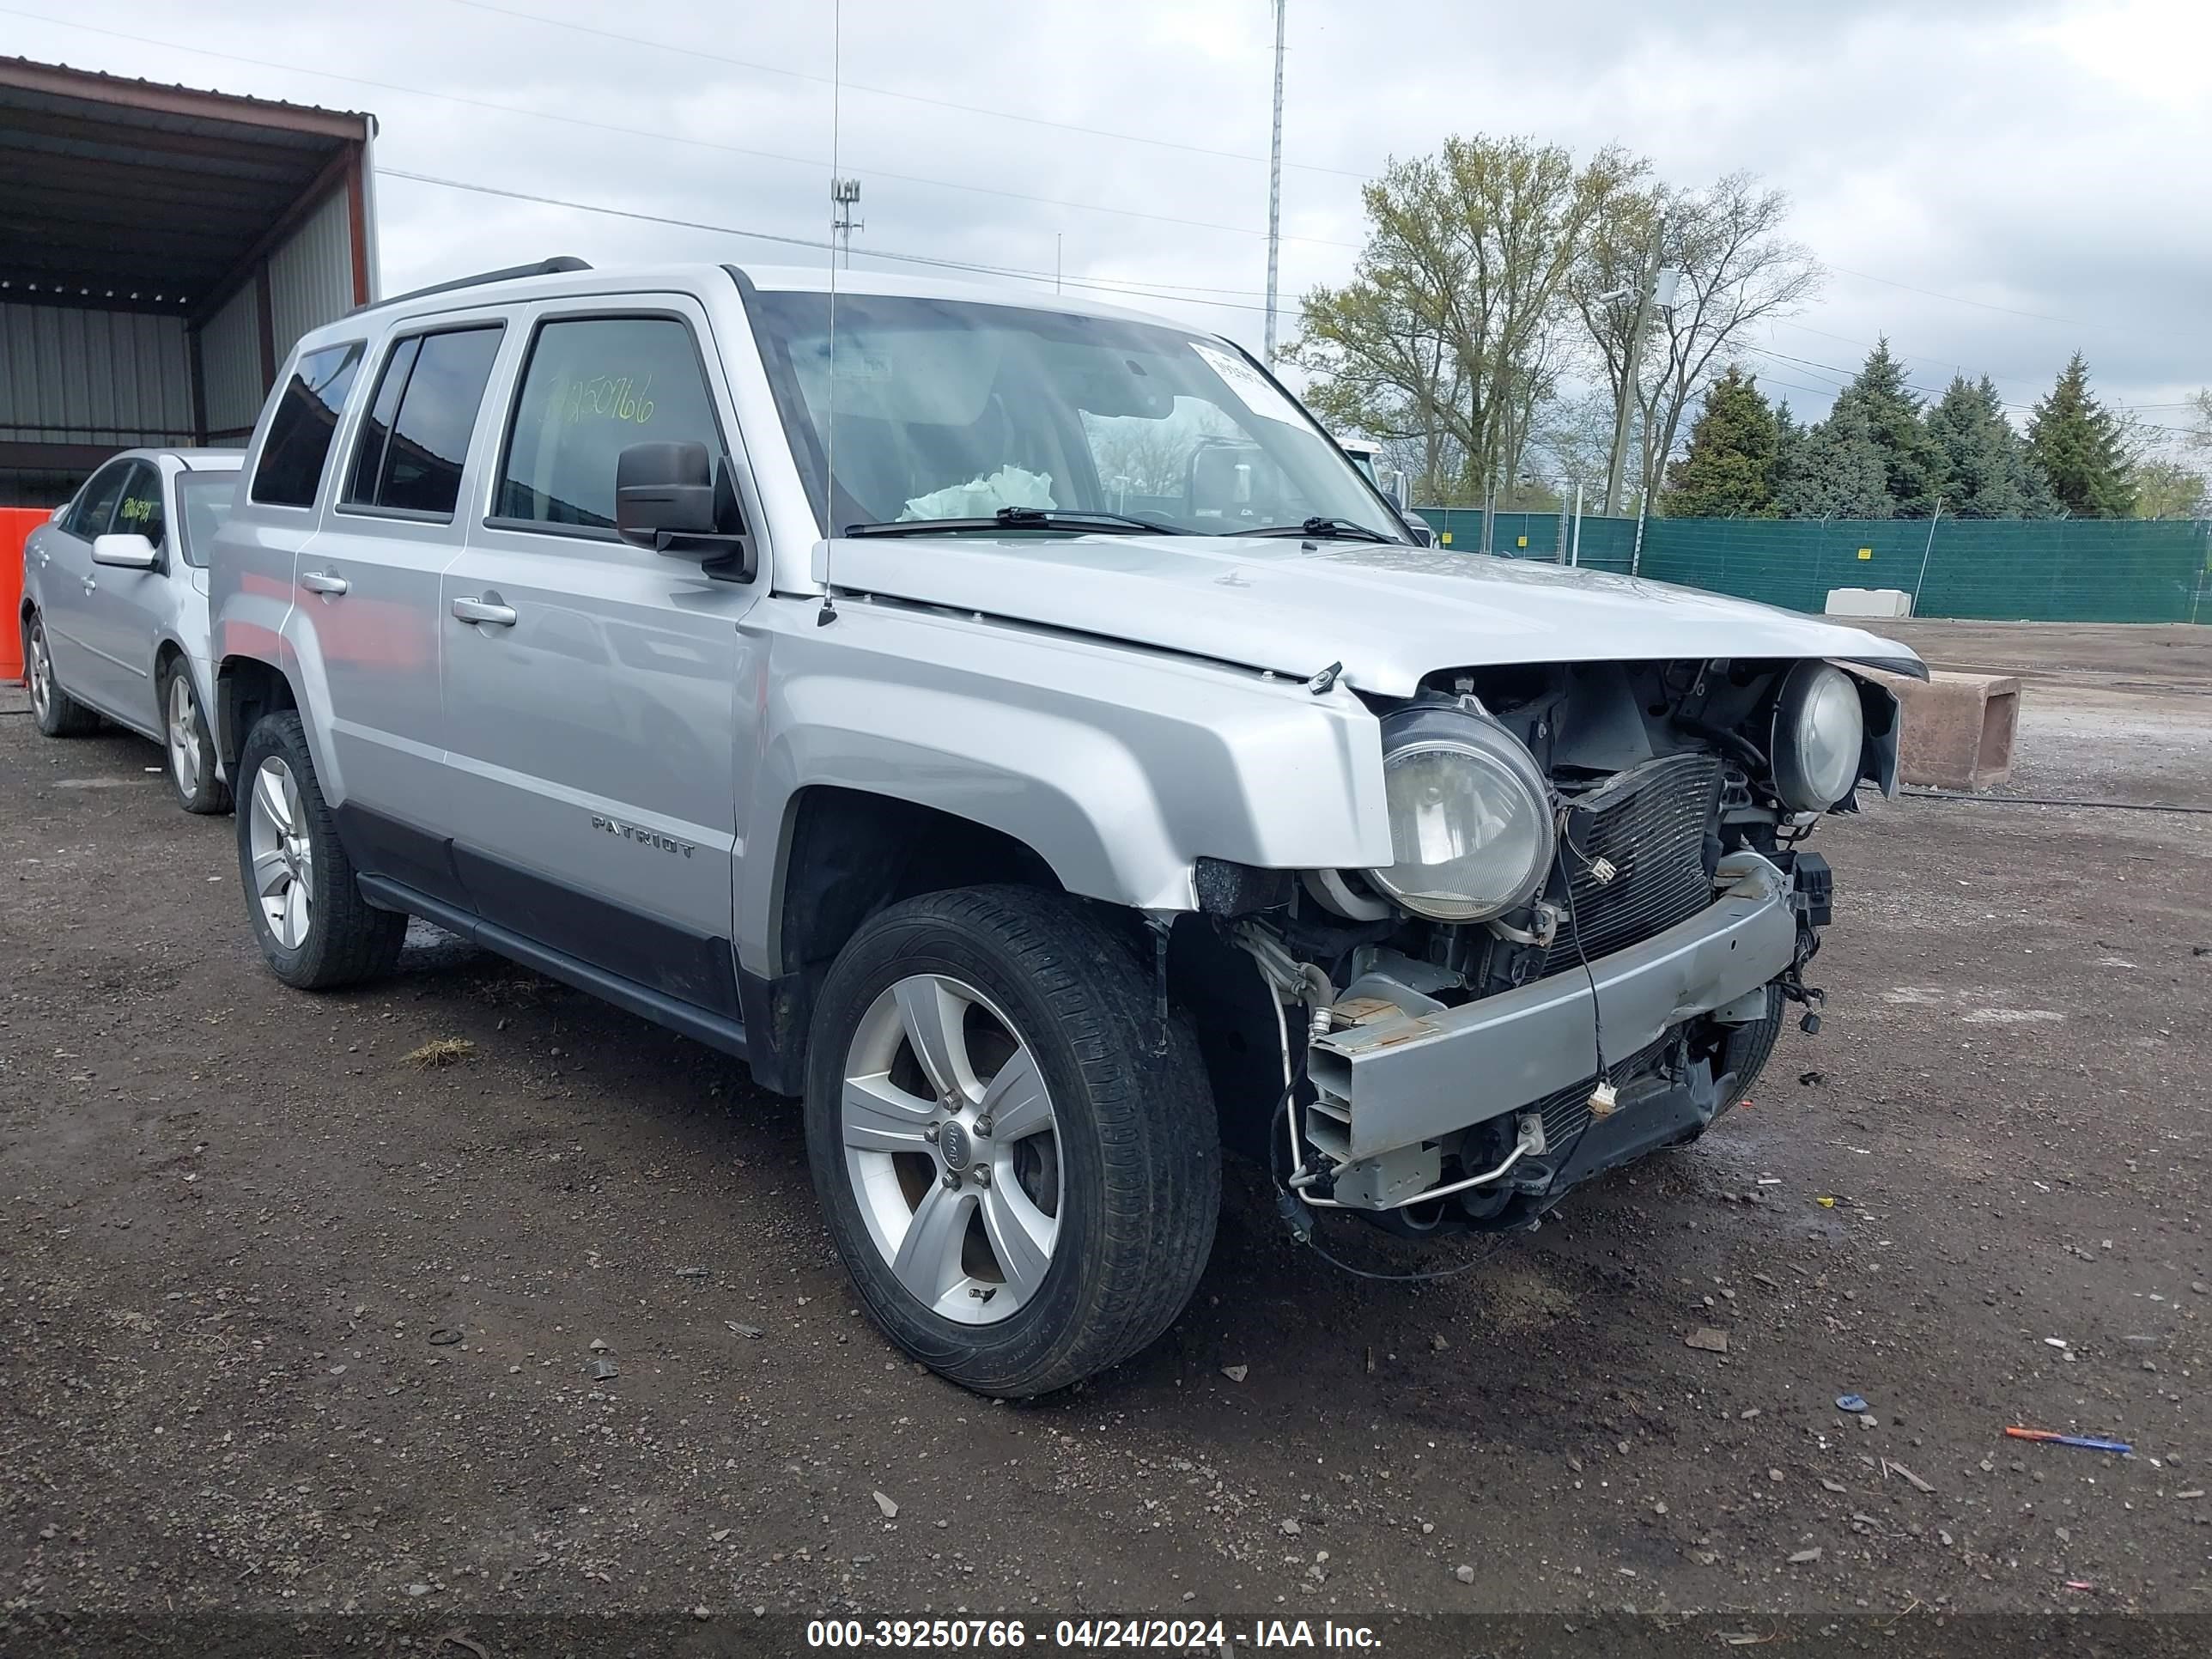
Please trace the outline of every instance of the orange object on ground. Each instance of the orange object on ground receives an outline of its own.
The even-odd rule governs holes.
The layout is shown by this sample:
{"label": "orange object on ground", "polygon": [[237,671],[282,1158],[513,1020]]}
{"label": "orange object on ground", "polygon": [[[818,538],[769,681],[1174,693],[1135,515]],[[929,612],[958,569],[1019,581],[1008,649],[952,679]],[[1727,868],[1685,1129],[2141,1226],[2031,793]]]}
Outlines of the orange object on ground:
{"label": "orange object on ground", "polygon": [[0,683],[21,682],[24,675],[19,617],[22,592],[22,548],[31,532],[51,517],[51,508],[0,508]]}

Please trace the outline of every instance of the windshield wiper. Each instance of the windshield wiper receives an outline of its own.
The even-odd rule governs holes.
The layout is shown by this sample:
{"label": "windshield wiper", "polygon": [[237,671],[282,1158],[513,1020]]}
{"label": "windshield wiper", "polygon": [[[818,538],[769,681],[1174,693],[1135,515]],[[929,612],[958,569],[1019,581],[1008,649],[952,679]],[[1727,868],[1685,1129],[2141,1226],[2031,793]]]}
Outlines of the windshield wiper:
{"label": "windshield wiper", "polygon": [[846,537],[988,533],[1010,529],[1048,529],[1073,533],[1180,535],[1188,533],[1169,525],[1112,512],[1008,506],[1001,508],[991,518],[953,518],[854,524],[845,527]]}
{"label": "windshield wiper", "polygon": [[1399,539],[1377,532],[1366,526],[1344,518],[1314,516],[1296,526],[1281,526],[1223,532],[1227,534],[1259,537],[1352,539],[1394,544]]}

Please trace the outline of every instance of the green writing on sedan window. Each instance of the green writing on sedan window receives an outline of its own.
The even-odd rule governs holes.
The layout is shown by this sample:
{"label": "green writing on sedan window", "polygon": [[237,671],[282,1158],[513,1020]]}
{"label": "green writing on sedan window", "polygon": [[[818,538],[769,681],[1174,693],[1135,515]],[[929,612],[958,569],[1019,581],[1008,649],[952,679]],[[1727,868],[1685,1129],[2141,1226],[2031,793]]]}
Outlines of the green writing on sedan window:
{"label": "green writing on sedan window", "polygon": [[135,522],[143,525],[151,521],[158,509],[158,501],[150,498],[133,498],[126,497],[120,505],[120,518],[126,522]]}

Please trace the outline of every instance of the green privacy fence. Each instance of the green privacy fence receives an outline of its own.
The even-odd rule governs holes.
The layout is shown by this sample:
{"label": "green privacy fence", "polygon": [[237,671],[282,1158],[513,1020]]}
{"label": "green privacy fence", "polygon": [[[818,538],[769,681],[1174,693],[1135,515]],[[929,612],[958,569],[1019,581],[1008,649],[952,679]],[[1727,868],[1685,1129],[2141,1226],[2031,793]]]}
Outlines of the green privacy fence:
{"label": "green privacy fence", "polygon": [[[2212,521],[2144,521],[1937,520],[1884,521],[1662,519],[1647,520],[1638,557],[1633,520],[1583,520],[1579,563],[1733,594],[1814,613],[1823,611],[1829,591],[1842,586],[1899,588],[1915,596],[1914,615],[1936,617],[2081,622],[2212,622]],[[1559,556],[1558,515],[1499,514],[1491,527],[1491,549],[1500,555],[1555,560]],[[1420,508],[1420,512],[1455,550],[1480,551],[1483,545],[1481,509]]]}

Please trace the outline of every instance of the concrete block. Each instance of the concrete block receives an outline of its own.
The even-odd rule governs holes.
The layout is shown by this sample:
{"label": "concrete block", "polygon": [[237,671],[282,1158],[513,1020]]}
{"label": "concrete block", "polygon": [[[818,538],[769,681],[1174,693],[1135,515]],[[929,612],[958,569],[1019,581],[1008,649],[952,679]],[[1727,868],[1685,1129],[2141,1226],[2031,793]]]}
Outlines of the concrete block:
{"label": "concrete block", "polygon": [[1899,766],[1901,782],[1918,787],[1969,791],[1992,789],[2008,781],[2018,719],[2021,682],[2017,677],[1936,671],[1927,683],[1861,668],[1897,693],[1901,705]]}
{"label": "concrete block", "polygon": [[1828,591],[1825,605],[1826,615],[1863,617],[1901,618],[1912,615],[1912,594],[1906,590],[1890,588],[1841,587]]}

